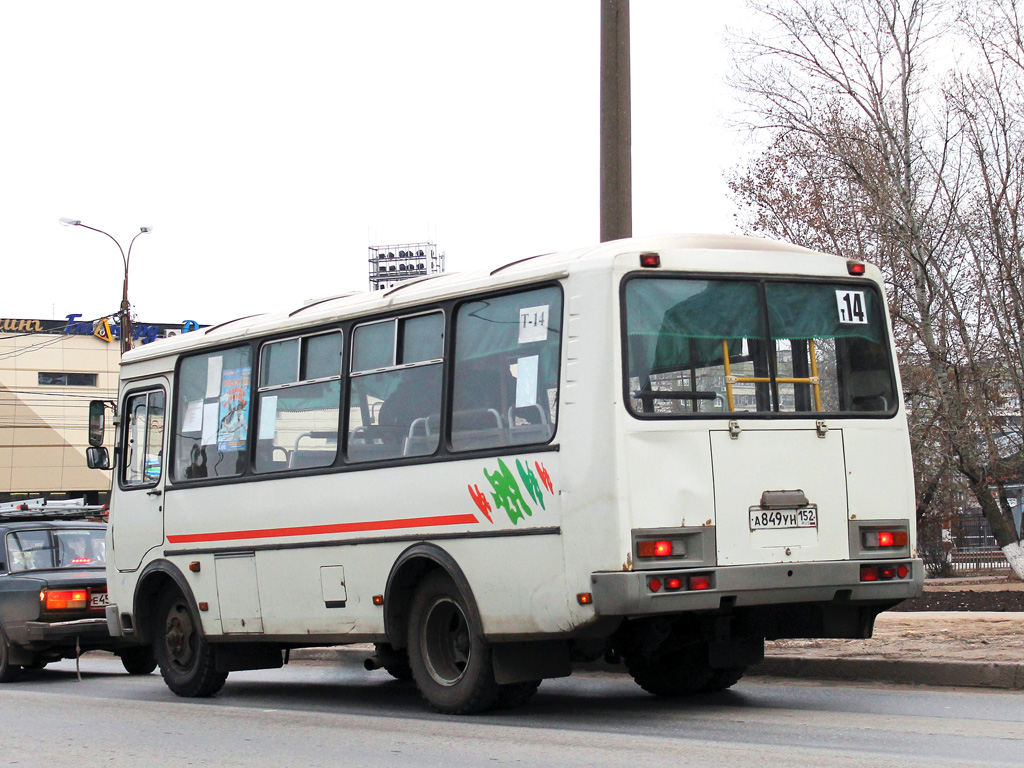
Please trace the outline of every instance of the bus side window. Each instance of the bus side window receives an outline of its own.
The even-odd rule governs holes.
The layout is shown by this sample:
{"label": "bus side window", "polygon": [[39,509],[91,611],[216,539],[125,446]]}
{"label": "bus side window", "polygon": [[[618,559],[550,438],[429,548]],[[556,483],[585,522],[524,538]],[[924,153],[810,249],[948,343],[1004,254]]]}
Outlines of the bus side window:
{"label": "bus side window", "polygon": [[173,480],[184,480],[238,476],[246,470],[249,441],[248,429],[251,394],[251,348],[244,346],[183,358],[176,377]]}
{"label": "bus side window", "polygon": [[512,445],[546,443],[553,437],[557,416],[561,315],[561,292],[556,286],[466,302],[460,306],[456,317],[453,407],[451,422],[451,444],[453,450],[464,451]]}
{"label": "bus side window", "polygon": [[341,332],[333,332],[267,343],[262,346],[258,394],[258,430],[254,468],[257,473],[290,469],[299,469],[330,466],[336,458],[341,391],[340,385],[343,338]]}
{"label": "bus side window", "polygon": [[401,457],[429,455],[435,452],[440,442],[441,379],[443,360],[444,316],[440,311],[359,326],[353,331],[349,429],[346,451],[349,462],[358,462]]}

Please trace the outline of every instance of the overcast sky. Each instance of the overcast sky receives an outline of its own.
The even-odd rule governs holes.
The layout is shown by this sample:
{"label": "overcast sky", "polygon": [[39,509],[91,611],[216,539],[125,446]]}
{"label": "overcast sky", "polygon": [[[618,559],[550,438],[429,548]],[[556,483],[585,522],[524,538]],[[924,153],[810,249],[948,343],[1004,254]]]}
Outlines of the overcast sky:
{"label": "overcast sky", "polygon": [[[110,233],[126,247],[141,224],[154,229],[134,242],[129,295],[142,322],[214,322],[295,305],[308,298],[367,288],[367,246],[434,240],[446,254],[449,272],[489,267],[531,255],[585,245],[598,241],[599,7],[597,0],[317,2],[76,2],[4,2],[0,15],[3,121],[0,239],[4,287],[0,317],[62,318],[73,311],[89,320],[118,310],[124,268],[115,244],[98,233],[58,225],[58,217],[72,217]],[[734,224],[722,172],[739,160],[740,139],[724,126],[731,105],[722,81],[728,67],[722,33],[740,15],[741,0],[631,0],[634,234],[732,231]]]}

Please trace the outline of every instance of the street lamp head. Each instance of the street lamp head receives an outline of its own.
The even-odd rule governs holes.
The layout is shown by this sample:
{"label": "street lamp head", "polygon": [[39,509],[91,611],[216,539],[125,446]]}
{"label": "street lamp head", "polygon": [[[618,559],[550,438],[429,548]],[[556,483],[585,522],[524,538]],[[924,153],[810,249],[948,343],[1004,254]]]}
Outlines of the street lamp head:
{"label": "street lamp head", "polygon": [[153,231],[153,228],[148,226],[143,226],[141,227],[140,228],[140,233],[149,233]]}
{"label": "street lamp head", "polygon": [[72,219],[70,218],[63,217],[59,219],[59,223],[64,226],[77,226],[81,224],[81,220]]}

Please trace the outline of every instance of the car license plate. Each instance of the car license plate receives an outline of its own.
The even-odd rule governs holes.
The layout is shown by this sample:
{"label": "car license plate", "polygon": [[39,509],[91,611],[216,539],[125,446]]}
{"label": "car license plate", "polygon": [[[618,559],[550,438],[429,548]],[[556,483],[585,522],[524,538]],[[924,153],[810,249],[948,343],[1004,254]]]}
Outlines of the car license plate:
{"label": "car license plate", "polygon": [[751,507],[750,512],[750,530],[806,528],[815,528],[817,524],[817,507],[810,507],[794,509],[764,509],[760,507]]}
{"label": "car license plate", "polygon": [[109,604],[108,592],[93,592],[91,596],[91,601],[90,605],[93,607],[101,607]]}

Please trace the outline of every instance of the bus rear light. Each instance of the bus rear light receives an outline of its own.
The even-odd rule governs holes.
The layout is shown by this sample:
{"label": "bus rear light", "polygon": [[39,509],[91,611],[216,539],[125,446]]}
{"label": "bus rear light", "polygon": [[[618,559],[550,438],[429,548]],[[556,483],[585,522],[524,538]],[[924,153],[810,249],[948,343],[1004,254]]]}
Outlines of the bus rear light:
{"label": "bus rear light", "polygon": [[78,610],[85,609],[88,605],[89,601],[88,590],[84,589],[78,589],[74,590],[44,590],[41,594],[46,610]]}
{"label": "bus rear light", "polygon": [[860,573],[860,579],[862,582],[869,581],[885,581],[897,579],[904,579],[908,577],[910,573],[910,569],[905,564],[895,565],[881,565],[861,566]]}
{"label": "bus rear light", "polygon": [[577,600],[580,605],[590,605],[593,601],[593,597],[592,593],[577,593]]}
{"label": "bus rear light", "polygon": [[637,543],[638,555],[643,558],[660,557],[669,557],[673,555],[673,542],[669,540],[662,540],[658,541],[640,541]]}
{"label": "bus rear light", "polygon": [[640,266],[646,268],[656,268],[660,267],[660,255],[657,253],[640,253]]}
{"label": "bus rear light", "polygon": [[848,273],[852,276],[863,276],[866,272],[866,264],[858,261],[848,260],[847,265]]}
{"label": "bus rear light", "polygon": [[648,580],[648,585],[650,592],[657,592],[661,590],[662,584],[660,579],[655,577]]}
{"label": "bus rear light", "polygon": [[682,578],[678,577],[667,577],[664,582],[666,591],[678,591],[683,589],[684,583]]}
{"label": "bus rear light", "polygon": [[705,575],[689,576],[689,590],[706,590],[711,589],[711,580],[709,576]]}
{"label": "bus rear light", "polygon": [[863,544],[865,548],[869,549],[901,547],[906,547],[908,543],[908,535],[906,530],[869,530],[863,532]]}

